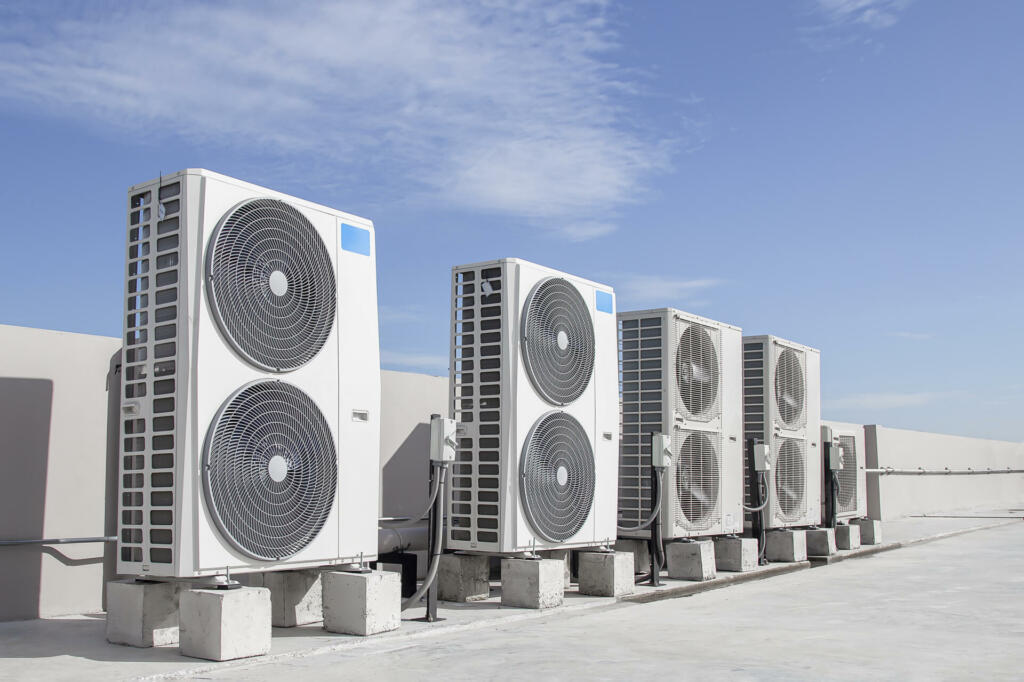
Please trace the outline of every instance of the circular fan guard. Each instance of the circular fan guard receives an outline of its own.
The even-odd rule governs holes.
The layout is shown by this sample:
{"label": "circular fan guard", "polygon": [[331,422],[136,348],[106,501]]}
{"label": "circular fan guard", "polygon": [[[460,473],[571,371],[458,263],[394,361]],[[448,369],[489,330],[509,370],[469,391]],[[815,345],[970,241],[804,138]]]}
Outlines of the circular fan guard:
{"label": "circular fan guard", "polygon": [[709,523],[713,519],[718,503],[720,484],[720,472],[717,452],[710,438],[704,433],[691,433],[685,439],[678,453],[678,461],[675,467],[675,481],[679,510],[689,524],[696,526]]}
{"label": "circular fan guard", "polygon": [[595,491],[595,467],[592,447],[585,431],[576,419],[562,412],[550,412],[535,424],[526,440],[520,465],[520,492],[525,516],[536,533],[548,541],[559,542],[567,540],[579,532],[590,513]]}
{"label": "circular fan guard", "polygon": [[538,284],[528,297],[523,311],[521,345],[525,366],[534,386],[544,399],[555,405],[565,405],[579,398],[589,383],[593,371],[594,357],[594,337],[592,321],[586,304],[575,286],[563,278],[549,278]]}
{"label": "circular fan guard", "polygon": [[775,376],[775,391],[776,401],[780,416],[784,423],[791,426],[796,425],[804,410],[805,390],[803,372],[798,354],[792,349],[787,348],[781,352],[776,363]]}
{"label": "circular fan guard", "polygon": [[856,510],[857,500],[857,463],[856,441],[852,436],[840,435],[840,444],[844,452],[843,468],[838,475],[840,483],[838,506],[840,511],[847,512]]}
{"label": "circular fan guard", "polygon": [[261,560],[280,560],[293,555],[307,546],[321,530],[333,506],[337,486],[338,462],[333,438],[325,418],[312,400],[298,388],[280,381],[260,381],[244,386],[226,401],[211,425],[203,453],[203,488],[215,524],[228,542],[245,555]]}
{"label": "circular fan guard", "polygon": [[804,455],[798,442],[791,439],[783,439],[776,459],[775,474],[775,486],[777,509],[784,520],[792,520],[798,517],[803,511],[805,495],[805,480]]}
{"label": "circular fan guard", "polygon": [[288,371],[304,365],[324,346],[333,325],[336,308],[336,285],[333,265],[323,241],[309,220],[294,207],[275,199],[257,199],[244,202],[229,212],[212,237],[207,260],[207,285],[213,313],[222,331],[235,350],[256,366],[271,371]]}
{"label": "circular fan guard", "polygon": [[676,378],[678,391],[686,408],[692,416],[699,417],[709,412],[715,404],[719,388],[719,366],[718,355],[712,338],[707,329],[691,323],[680,337],[676,355]]}

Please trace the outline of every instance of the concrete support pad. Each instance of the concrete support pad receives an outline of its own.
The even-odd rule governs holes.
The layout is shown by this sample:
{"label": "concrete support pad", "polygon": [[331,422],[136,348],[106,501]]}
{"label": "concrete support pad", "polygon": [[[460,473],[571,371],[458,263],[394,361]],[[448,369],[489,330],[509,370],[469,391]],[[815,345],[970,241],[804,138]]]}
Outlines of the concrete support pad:
{"label": "concrete support pad", "polygon": [[837,547],[835,534],[835,530],[831,528],[823,528],[819,529],[810,529],[805,532],[807,555],[819,557],[826,556],[831,556],[837,553]]}
{"label": "concrete support pad", "polygon": [[852,524],[857,524],[860,529],[861,541],[862,545],[874,545],[882,543],[882,530],[880,521],[868,519],[858,519],[850,522]]}
{"label": "concrete support pad", "polygon": [[618,539],[614,545],[614,551],[624,551],[633,553],[634,557],[634,571],[637,573],[645,573],[650,570],[651,562],[650,548],[648,540],[644,539]]}
{"label": "concrete support pad", "polygon": [[200,589],[182,590],[180,597],[180,650],[183,655],[215,661],[225,661],[269,654],[271,643],[271,598],[269,589],[257,587],[243,587],[234,590]]}
{"label": "concrete support pad", "polygon": [[668,578],[701,581],[714,579],[717,575],[715,555],[715,546],[711,539],[693,542],[673,542],[666,545],[666,558]]}
{"label": "concrete support pad", "polygon": [[571,585],[571,550],[567,549],[559,549],[557,550],[547,550],[539,551],[538,554],[543,558],[548,559],[561,560],[564,564],[564,588],[568,589]]}
{"label": "concrete support pad", "polygon": [[488,598],[490,589],[489,574],[489,556],[451,553],[441,555],[438,571],[438,598],[445,601],[460,602],[478,601]]}
{"label": "concrete support pad", "polygon": [[716,570],[732,572],[746,572],[753,571],[758,565],[758,541],[754,538],[723,537],[714,539],[714,549]]}
{"label": "concrete support pad", "polygon": [[766,532],[765,556],[769,562],[792,562],[805,561],[808,555],[807,553],[806,534],[804,530],[790,530],[774,530]]}
{"label": "concrete support pad", "polygon": [[294,571],[279,571],[252,575],[248,580],[249,585],[255,587],[265,587],[270,590],[272,622],[273,627],[293,627],[321,622],[323,617],[321,571],[317,569]]}
{"label": "concrete support pad", "polygon": [[848,525],[838,525],[835,529],[835,536],[837,548],[841,550],[851,550],[861,548],[860,526],[856,524],[850,524]]}
{"label": "concrete support pad", "polygon": [[107,582],[106,639],[111,643],[142,647],[173,645],[179,642],[179,612],[178,608],[179,588],[176,583],[138,581],[129,579]]}
{"label": "concrete support pad", "polygon": [[375,571],[363,573],[335,572],[323,573],[323,614],[324,628],[330,632],[366,636],[399,629],[401,621],[401,578],[398,573],[387,571]]}
{"label": "concrete support pad", "polygon": [[553,608],[562,605],[564,598],[564,562],[556,559],[528,559],[502,558],[501,565],[502,595],[501,602],[503,606],[537,609]]}
{"label": "concrete support pad", "polygon": [[634,557],[632,552],[607,552],[583,551],[579,554],[579,592],[586,595],[610,597],[618,597],[631,594],[635,591]]}

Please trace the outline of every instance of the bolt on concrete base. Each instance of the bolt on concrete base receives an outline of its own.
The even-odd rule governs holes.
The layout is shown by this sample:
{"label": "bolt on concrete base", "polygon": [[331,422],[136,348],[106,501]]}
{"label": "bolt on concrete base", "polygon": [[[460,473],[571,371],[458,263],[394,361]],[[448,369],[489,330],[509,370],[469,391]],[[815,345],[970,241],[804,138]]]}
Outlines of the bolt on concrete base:
{"label": "bolt on concrete base", "polygon": [[564,564],[564,588],[568,589],[571,585],[571,550],[567,549],[560,549],[556,550],[545,550],[537,552],[542,558],[548,559],[561,560]]}
{"label": "bolt on concrete base", "polygon": [[136,581],[132,579],[107,582],[107,595],[106,640],[112,643],[141,647],[173,645],[179,642],[179,587],[177,583]]}
{"label": "bolt on concrete base", "polygon": [[579,593],[587,595],[609,597],[616,597],[632,594],[635,590],[634,558],[631,552],[580,551],[579,556]]}
{"label": "bolt on concrete base", "polygon": [[648,571],[651,565],[651,559],[649,543],[647,539],[618,539],[614,545],[614,551],[620,551],[631,552],[634,556],[634,571],[638,573],[644,573]]}
{"label": "bolt on concrete base", "polygon": [[321,570],[317,569],[293,571],[278,571],[248,576],[247,583],[254,587],[265,587],[270,590],[272,622],[273,627],[293,627],[321,622],[323,618]]}
{"label": "bolt on concrete base", "polygon": [[401,578],[398,573],[387,571],[376,571],[361,573],[331,571],[323,573],[323,614],[324,628],[329,632],[366,636],[399,629],[401,621]]}
{"label": "bolt on concrete base", "polygon": [[715,552],[715,545],[710,539],[692,542],[671,542],[666,545],[666,558],[668,578],[701,581],[714,579],[717,575]]}
{"label": "bolt on concrete base", "polygon": [[766,532],[765,556],[769,562],[792,562],[805,561],[808,555],[807,553],[806,534],[804,530],[774,530]]}
{"label": "bolt on concrete base", "polygon": [[180,650],[183,655],[215,661],[225,661],[268,654],[271,646],[271,598],[269,589],[256,587],[244,587],[231,590],[205,589],[190,589],[182,591],[180,597]]}
{"label": "bolt on concrete base", "polygon": [[860,526],[854,523],[847,525],[838,525],[835,529],[835,536],[837,548],[841,550],[847,550],[858,549],[861,545]]}
{"label": "bolt on concrete base", "polygon": [[873,545],[882,543],[882,529],[880,521],[868,519],[857,519],[851,522],[851,524],[855,523],[860,527],[861,541],[862,545]]}
{"label": "bolt on concrete base", "polygon": [[489,570],[489,557],[485,555],[477,555],[449,553],[441,556],[437,574],[438,588],[438,598],[445,601],[464,602],[483,600],[488,598],[490,593]]}
{"label": "bolt on concrete base", "polygon": [[502,597],[501,602],[503,606],[537,609],[553,608],[562,605],[564,598],[564,561],[552,559],[532,559],[502,558],[501,565]]}
{"label": "bolt on concrete base", "polygon": [[820,528],[805,531],[806,543],[806,547],[808,556],[822,557],[827,556],[831,556],[837,553],[837,548],[835,530],[831,528]]}
{"label": "bolt on concrete base", "polygon": [[754,538],[723,537],[714,539],[714,547],[715,563],[717,570],[731,572],[746,572],[754,570],[758,565],[758,541]]}

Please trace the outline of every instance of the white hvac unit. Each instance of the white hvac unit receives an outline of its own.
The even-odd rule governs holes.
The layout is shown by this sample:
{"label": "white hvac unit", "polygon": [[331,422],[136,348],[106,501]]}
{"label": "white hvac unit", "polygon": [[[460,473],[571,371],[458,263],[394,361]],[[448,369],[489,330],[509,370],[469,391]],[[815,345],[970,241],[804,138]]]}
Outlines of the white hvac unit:
{"label": "white hvac unit", "polygon": [[481,553],[510,554],[557,548],[594,546],[615,541],[618,422],[617,397],[616,323],[612,288],[516,259],[504,259],[452,268],[451,400],[454,418],[462,424],[448,503],[447,548]]}
{"label": "white hvac unit", "polygon": [[[826,427],[830,426],[833,442],[843,450],[843,468],[837,472],[838,488],[836,518],[840,521],[867,517],[866,472],[866,459],[864,442],[864,429],[862,425],[834,422],[823,422],[821,430],[823,439]],[[823,459],[822,491],[828,491],[826,477],[830,473]],[[823,493],[822,506],[822,518],[824,519],[825,501]]]}
{"label": "white hvac unit", "polygon": [[[820,442],[820,354],[818,350],[772,336],[743,336],[744,405],[744,438],[755,438],[769,445],[771,465],[767,477],[767,528],[781,528],[821,524],[821,501],[822,459]],[[747,481],[748,500],[750,491]]]}
{"label": "white hvac unit", "polygon": [[122,375],[118,574],[160,577],[193,577],[373,560],[377,545],[380,385],[373,225],[370,221],[203,170],[190,169],[130,188],[128,196],[127,280]]}
{"label": "white hvac unit", "polygon": [[[619,525],[625,528],[639,526],[650,514],[652,487],[650,462],[652,432],[671,435],[672,462],[663,479],[662,534],[667,539],[726,534],[743,531],[743,474],[741,346],[742,331],[737,327],[668,308],[619,313],[622,430],[619,476]],[[649,530],[619,532],[622,537],[649,537]]]}

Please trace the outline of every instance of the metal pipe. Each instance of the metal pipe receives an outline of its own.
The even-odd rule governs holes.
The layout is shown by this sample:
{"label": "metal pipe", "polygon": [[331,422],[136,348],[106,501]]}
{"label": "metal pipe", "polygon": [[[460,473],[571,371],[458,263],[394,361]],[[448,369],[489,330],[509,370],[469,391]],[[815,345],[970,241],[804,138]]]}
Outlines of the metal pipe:
{"label": "metal pipe", "polygon": [[391,528],[383,527],[378,529],[378,554],[387,554],[395,552],[407,552],[426,551],[428,543],[428,521],[423,521],[420,525],[402,528]]}
{"label": "metal pipe", "polygon": [[0,546],[32,545],[71,544],[116,542],[117,536],[99,536],[96,537],[62,538],[46,539],[30,539],[0,540]]}
{"label": "metal pipe", "polygon": [[1024,469],[1012,469],[1008,467],[1004,469],[994,469],[990,468],[980,469],[974,469],[969,467],[963,470],[955,470],[947,468],[936,470],[927,470],[922,467],[915,469],[900,469],[892,467],[883,467],[881,468],[868,468],[864,469],[865,473],[879,476],[888,475],[980,475],[1003,474],[1024,474]]}

